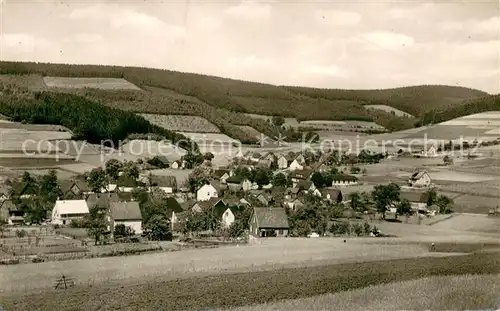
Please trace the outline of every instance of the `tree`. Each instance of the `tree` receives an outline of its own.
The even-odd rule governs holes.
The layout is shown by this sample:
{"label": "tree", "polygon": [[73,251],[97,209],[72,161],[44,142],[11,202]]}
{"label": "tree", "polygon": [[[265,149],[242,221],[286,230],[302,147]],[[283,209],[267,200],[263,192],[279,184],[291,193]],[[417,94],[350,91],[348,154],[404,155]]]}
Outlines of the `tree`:
{"label": "tree", "polygon": [[208,152],[204,154],[204,160],[211,161],[214,159],[214,154],[210,152]]}
{"label": "tree", "polygon": [[392,205],[399,200],[400,194],[400,188],[396,183],[392,183],[388,185],[377,185],[373,191],[372,196],[375,202],[376,207],[379,212],[383,214],[383,218],[385,219],[385,213],[388,207]]}
{"label": "tree", "polygon": [[187,180],[187,184],[190,189],[191,192],[196,192],[197,189],[201,186],[208,183],[210,181],[213,171],[210,167],[202,166],[197,166],[189,175]]}
{"label": "tree", "polygon": [[5,226],[7,223],[5,219],[1,218],[0,219],[0,237],[3,238],[4,238],[4,232],[6,231]]}
{"label": "tree", "polygon": [[271,173],[269,170],[261,168],[260,168],[256,170],[255,173],[254,181],[258,184],[259,188],[262,188],[262,186],[268,185],[270,181],[270,177]]}
{"label": "tree", "polygon": [[84,220],[88,235],[95,239],[95,245],[97,245],[101,238],[107,231],[107,224],[105,219],[106,211],[105,207],[97,205],[89,209],[89,214],[85,216]]}
{"label": "tree", "polygon": [[136,233],[135,232],[133,228],[129,226],[125,226],[124,224],[119,224],[115,226],[114,231],[114,236],[117,237],[125,237],[132,236]]}
{"label": "tree", "polygon": [[444,165],[452,165],[453,163],[453,158],[448,155],[446,155],[443,157],[443,161]]}
{"label": "tree", "polygon": [[100,193],[102,189],[106,189],[107,185],[107,177],[105,172],[101,167],[93,169],[90,173],[89,173],[87,181],[89,186],[93,192]]}
{"label": "tree", "polygon": [[285,121],[284,117],[280,116],[273,116],[271,120],[272,120],[272,124],[276,126],[282,126],[285,122]]}
{"label": "tree", "polygon": [[362,195],[358,192],[354,192],[350,194],[350,208],[355,211],[364,212],[364,205],[361,196]]}
{"label": "tree", "polygon": [[275,187],[286,187],[287,185],[287,176],[286,176],[282,173],[277,173],[272,177],[272,181],[271,182],[274,188]]}
{"label": "tree", "polygon": [[27,232],[23,229],[17,229],[15,233],[16,233],[16,235],[19,240],[23,238],[27,235]]}
{"label": "tree", "polygon": [[150,240],[157,241],[172,240],[172,235],[171,230],[170,221],[165,215],[156,214],[151,217],[144,227],[144,232]]}
{"label": "tree", "polygon": [[241,178],[248,178],[251,182],[253,179],[253,174],[251,170],[248,167],[244,166],[239,166],[234,169],[234,176]]}
{"label": "tree", "polygon": [[51,202],[55,202],[60,194],[60,187],[59,189],[57,174],[55,170],[50,170],[48,174],[42,176],[40,184],[40,195],[47,201]]}
{"label": "tree", "polygon": [[181,157],[181,160],[185,161],[187,170],[188,169],[192,169],[203,163],[204,159],[204,157],[201,153],[197,152],[192,152],[190,149],[185,156]]}
{"label": "tree", "polygon": [[39,196],[34,196],[36,197],[31,197],[27,199],[23,200],[23,204],[25,207],[26,215],[25,220],[31,223],[35,224],[39,224],[46,219],[47,215],[47,211],[50,211],[53,206],[53,202],[46,201],[43,197]]}
{"label": "tree", "polygon": [[105,164],[105,171],[107,175],[114,179],[117,179],[122,168],[122,163],[116,159],[109,159]]}
{"label": "tree", "polygon": [[134,179],[137,179],[139,176],[140,171],[139,170],[138,166],[133,162],[128,162],[127,165],[125,172],[126,175]]}
{"label": "tree", "polygon": [[398,214],[401,215],[409,215],[411,212],[411,203],[406,199],[404,199],[397,205],[396,218]]}
{"label": "tree", "polygon": [[452,211],[453,200],[450,198],[444,195],[440,195],[437,197],[436,204],[437,205],[438,205],[440,209],[440,211],[439,212],[444,214],[451,213]]}
{"label": "tree", "polygon": [[433,205],[436,202],[437,198],[437,194],[436,190],[432,188],[433,189],[429,189],[428,192],[427,206],[429,207]]}
{"label": "tree", "polygon": [[313,182],[315,186],[319,188],[323,186],[325,182],[322,174],[318,172],[314,172],[311,177],[311,181]]}

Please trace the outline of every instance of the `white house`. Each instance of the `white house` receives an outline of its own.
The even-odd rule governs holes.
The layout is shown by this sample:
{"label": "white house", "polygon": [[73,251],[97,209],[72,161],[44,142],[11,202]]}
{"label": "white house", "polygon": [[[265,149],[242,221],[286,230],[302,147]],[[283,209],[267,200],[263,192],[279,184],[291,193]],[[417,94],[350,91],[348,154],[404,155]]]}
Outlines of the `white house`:
{"label": "white house", "polygon": [[281,155],[278,159],[277,161],[277,165],[279,169],[284,169],[288,168],[288,159],[283,155]]}
{"label": "white house", "polygon": [[236,209],[234,208],[228,207],[224,205],[221,205],[221,207],[216,207],[216,214],[220,219],[221,217],[221,223],[223,227],[228,228],[230,227],[233,222],[234,224],[235,218],[235,213],[232,211]]}
{"label": "white house", "polygon": [[184,169],[186,165],[186,162],[185,161],[177,160],[178,161],[174,161],[171,165],[171,168],[174,169]]}
{"label": "white house", "polygon": [[122,174],[124,175],[119,176],[116,183],[116,188],[121,192],[132,192],[138,185],[138,184],[137,180],[132,177]]}
{"label": "white house", "polygon": [[290,163],[289,168],[292,171],[299,170],[303,170],[304,167],[303,166],[300,162],[299,160],[295,159]]}
{"label": "white house", "polygon": [[423,156],[426,157],[437,157],[438,155],[436,147],[433,145],[432,144],[429,148],[423,151]]}
{"label": "white house", "polygon": [[142,234],[142,217],[140,209],[138,202],[112,202],[110,204],[109,213],[107,217],[108,223],[108,231],[113,232],[116,226],[117,225],[122,224],[126,226],[131,227],[136,234]]}
{"label": "white house", "polygon": [[333,186],[345,186],[356,185],[358,184],[358,180],[355,176],[343,174],[338,174],[333,176],[332,185]]}
{"label": "white house", "polygon": [[420,171],[419,169],[418,171],[414,172],[409,179],[408,183],[410,187],[430,187],[432,181],[429,174],[424,170]]}
{"label": "white house", "polygon": [[57,200],[53,209],[51,218],[52,224],[66,225],[70,223],[73,219],[80,219],[89,214],[89,210],[87,204],[85,200]]}
{"label": "white house", "polygon": [[241,191],[239,190],[247,191],[251,190],[254,188],[252,182],[246,178],[245,178],[238,176],[233,176],[226,179],[226,183],[228,187],[229,190],[234,191]]}
{"label": "white house", "polygon": [[211,198],[217,198],[218,196],[218,192],[216,188],[211,184],[205,184],[198,189],[196,194],[197,196],[197,201],[206,201],[210,199]]}
{"label": "white house", "polygon": [[321,193],[316,187],[312,181],[300,181],[297,183],[297,187],[301,190],[307,193],[315,195],[321,197],[322,195]]}
{"label": "white house", "polygon": [[160,176],[153,175],[150,179],[150,187],[156,187],[160,189],[166,193],[174,193],[177,189],[177,180],[175,176]]}

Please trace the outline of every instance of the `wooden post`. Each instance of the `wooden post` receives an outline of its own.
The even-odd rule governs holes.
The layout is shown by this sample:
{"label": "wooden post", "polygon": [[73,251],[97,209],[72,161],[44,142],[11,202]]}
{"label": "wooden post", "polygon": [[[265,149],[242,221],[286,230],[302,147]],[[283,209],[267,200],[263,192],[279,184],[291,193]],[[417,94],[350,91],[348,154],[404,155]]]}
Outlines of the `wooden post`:
{"label": "wooden post", "polygon": [[63,274],[62,279],[63,280],[65,289],[67,289],[67,285],[65,276]]}

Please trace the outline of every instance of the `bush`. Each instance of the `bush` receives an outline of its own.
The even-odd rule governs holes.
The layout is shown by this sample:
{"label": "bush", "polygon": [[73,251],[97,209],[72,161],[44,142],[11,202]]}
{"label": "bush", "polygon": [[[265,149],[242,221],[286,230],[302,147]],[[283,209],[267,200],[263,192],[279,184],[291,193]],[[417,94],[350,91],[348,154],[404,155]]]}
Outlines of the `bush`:
{"label": "bush", "polygon": [[73,228],[85,228],[85,221],[82,219],[75,219],[70,222],[70,227]]}

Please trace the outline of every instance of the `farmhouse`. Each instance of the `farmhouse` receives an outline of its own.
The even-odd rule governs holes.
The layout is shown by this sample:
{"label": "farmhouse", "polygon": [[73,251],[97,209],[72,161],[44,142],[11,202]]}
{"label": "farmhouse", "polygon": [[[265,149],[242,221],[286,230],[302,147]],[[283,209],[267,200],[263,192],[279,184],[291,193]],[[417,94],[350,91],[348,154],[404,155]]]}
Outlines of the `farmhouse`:
{"label": "farmhouse", "polygon": [[140,209],[138,202],[114,202],[110,204],[108,219],[109,224],[108,227],[108,231],[113,232],[117,224],[122,224],[131,227],[136,234],[142,234],[142,217]]}
{"label": "farmhouse", "polygon": [[219,195],[219,193],[212,183],[208,183],[200,187],[197,191],[196,195],[197,201],[207,201],[211,198],[217,198]]}
{"label": "farmhouse", "polygon": [[173,229],[173,227],[178,221],[178,215],[183,212],[184,212],[184,210],[181,205],[175,198],[171,197],[170,197],[166,199],[166,206],[167,214],[170,218],[172,226]]}
{"label": "farmhouse", "polygon": [[122,175],[118,177],[116,185],[117,185],[117,189],[121,192],[132,192],[135,188],[139,186],[139,184],[136,179],[130,176],[123,174]]}
{"label": "farmhouse", "polygon": [[57,200],[52,211],[52,224],[67,225],[73,220],[82,218],[89,213],[89,209],[85,200]]}
{"label": "farmhouse", "polygon": [[312,181],[307,181],[303,180],[298,182],[296,187],[300,190],[304,191],[304,192],[318,196],[321,196],[321,193],[316,187]]}
{"label": "farmhouse", "polygon": [[78,179],[75,180],[63,181],[62,180],[59,184],[62,194],[64,198],[79,197],[92,193],[91,189],[90,188],[85,181]]}
{"label": "farmhouse", "polygon": [[219,204],[214,208],[214,212],[216,217],[221,220],[222,226],[228,229],[235,220],[236,215],[239,209],[235,206],[228,206],[224,204]]}
{"label": "farmhouse", "polygon": [[297,198],[293,199],[290,199],[284,202],[284,206],[294,211],[299,209],[305,206],[301,199]]}
{"label": "farmhouse", "polygon": [[263,160],[266,160],[271,162],[275,162],[276,161],[276,157],[273,152],[269,152],[260,158]]}
{"label": "farmhouse", "polygon": [[22,199],[29,198],[37,195],[37,190],[31,184],[27,183],[21,183],[14,188],[13,189],[13,195],[18,197]]}
{"label": "farmhouse", "polygon": [[410,202],[411,206],[412,209],[421,212],[427,212],[428,192],[426,191],[403,190],[400,192],[400,196],[401,200],[407,200]]}
{"label": "farmhouse", "polygon": [[284,169],[288,168],[290,162],[291,163],[293,160],[293,158],[283,155],[281,155],[277,160],[277,164],[279,169]]}
{"label": "farmhouse", "polygon": [[182,160],[177,160],[173,162],[172,161],[171,168],[174,169],[184,169],[186,165],[186,161]]}
{"label": "farmhouse", "polygon": [[272,194],[262,192],[256,196],[256,199],[264,206],[268,206],[273,204],[274,202],[274,198]]}
{"label": "farmhouse", "polygon": [[166,193],[174,193],[177,189],[177,180],[175,176],[166,176],[152,175],[150,179],[150,186],[152,187],[156,187],[160,189]]}
{"label": "farmhouse", "polygon": [[321,190],[322,197],[326,200],[333,203],[340,203],[344,200],[343,199],[342,193],[340,189],[325,188]]}
{"label": "farmhouse", "polygon": [[314,171],[307,169],[303,169],[305,170],[298,170],[290,173],[290,175],[289,175],[292,181],[294,187],[296,187],[296,186],[299,181],[308,180],[311,176],[313,172]]}
{"label": "farmhouse", "polygon": [[257,237],[280,237],[287,236],[289,229],[288,218],[286,212],[284,208],[279,208],[259,207],[253,209],[252,215],[250,219],[249,229],[251,234]]}
{"label": "farmhouse", "polygon": [[333,181],[332,182],[332,186],[341,186],[354,185],[358,184],[358,180],[357,177],[351,175],[343,174],[337,174],[332,176]]}
{"label": "farmhouse", "polygon": [[297,160],[297,158],[295,159],[291,162],[289,166],[289,170],[293,171],[297,170],[301,170],[305,167]]}
{"label": "farmhouse", "polygon": [[432,181],[429,174],[424,170],[416,170],[411,176],[408,181],[409,186],[412,187],[430,187]]}
{"label": "farmhouse", "polygon": [[250,161],[255,162],[259,162],[259,161],[261,158],[261,154],[257,152],[254,152],[250,157]]}
{"label": "farmhouse", "polygon": [[236,192],[241,190],[246,191],[248,191],[252,189],[252,182],[246,178],[239,176],[231,176],[226,180],[226,184],[227,184],[229,190],[232,191]]}
{"label": "farmhouse", "polygon": [[2,220],[7,221],[9,225],[20,224],[24,223],[24,212],[18,208],[16,206],[11,200],[4,200],[6,201],[0,202],[0,220]]}
{"label": "farmhouse", "polygon": [[422,152],[422,155],[425,157],[437,157],[438,155],[436,147],[433,145],[430,146],[430,147]]}

